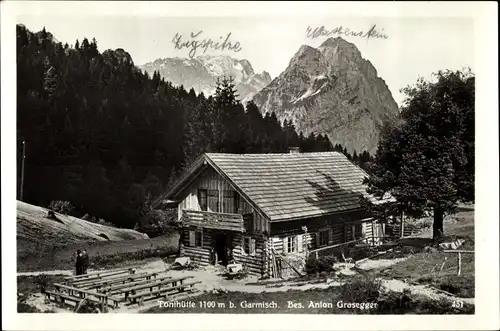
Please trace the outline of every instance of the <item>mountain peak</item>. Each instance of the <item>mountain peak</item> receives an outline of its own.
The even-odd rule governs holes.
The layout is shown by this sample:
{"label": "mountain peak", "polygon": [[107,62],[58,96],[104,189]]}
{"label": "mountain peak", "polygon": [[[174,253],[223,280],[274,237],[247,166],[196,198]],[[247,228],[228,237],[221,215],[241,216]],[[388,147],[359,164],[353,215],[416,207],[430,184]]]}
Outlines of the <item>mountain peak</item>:
{"label": "mountain peak", "polygon": [[317,49],[308,45],[302,45],[299,49],[295,55],[295,57],[302,56],[300,55],[311,53],[316,53],[317,51]]}
{"label": "mountain peak", "polygon": [[340,37],[331,37],[327,39],[318,47],[318,49],[323,50],[329,48],[335,48],[337,47],[341,49],[346,49],[355,50],[359,52],[355,44],[352,43]]}
{"label": "mountain peak", "polygon": [[340,37],[331,37],[327,39],[319,46],[322,47],[332,47],[337,46],[342,44],[346,44],[353,45]]}
{"label": "mountain peak", "polygon": [[370,62],[362,58],[361,54],[355,45],[339,37],[326,39],[317,49],[307,45],[301,46],[291,60],[287,68],[264,89],[255,95],[253,100],[263,113],[274,112],[280,120],[292,120],[297,129],[307,135],[311,133],[326,133],[333,144],[339,143],[351,152],[355,150],[360,153],[366,150],[372,154],[376,151],[381,126],[387,120],[392,120],[398,113],[397,105],[383,80],[377,76],[376,70]]}

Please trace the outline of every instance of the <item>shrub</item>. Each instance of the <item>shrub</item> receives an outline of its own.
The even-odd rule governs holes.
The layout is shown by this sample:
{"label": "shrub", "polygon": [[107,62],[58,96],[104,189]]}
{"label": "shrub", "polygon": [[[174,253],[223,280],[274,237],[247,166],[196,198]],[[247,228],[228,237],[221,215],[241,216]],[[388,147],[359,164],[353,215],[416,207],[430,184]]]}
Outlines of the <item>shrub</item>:
{"label": "shrub", "polygon": [[151,238],[162,235],[166,234],[170,234],[179,230],[179,225],[177,221],[177,213],[175,209],[171,210],[151,210],[144,214],[144,215],[136,225],[134,230],[145,233]]}
{"label": "shrub", "polygon": [[72,215],[72,214],[75,210],[74,206],[68,201],[64,201],[56,200],[55,201],[51,201],[48,207],[50,209],[61,214],[68,215]]}
{"label": "shrub", "polygon": [[450,293],[460,297],[474,297],[475,293],[475,281],[473,276],[465,275],[460,276],[454,275],[446,275],[432,280],[433,285],[438,288],[442,290]]}
{"label": "shrub", "polygon": [[411,308],[412,301],[411,294],[409,290],[406,289],[401,292],[397,292],[391,291],[387,293],[380,293],[379,297],[377,301],[377,313],[396,314],[402,314],[408,312]]}
{"label": "shrub", "polygon": [[454,307],[452,301],[447,299],[443,298],[439,300],[433,300],[429,298],[420,297],[413,300],[411,304],[412,313],[419,314],[474,314],[475,310],[475,306],[464,302],[462,307]]}
{"label": "shrub", "polygon": [[377,302],[379,295],[381,287],[381,281],[372,277],[367,276],[363,275],[364,276],[357,276],[353,277],[351,281],[343,285],[341,292],[342,300],[346,302]]}
{"label": "shrub", "polygon": [[104,226],[113,227],[117,227],[112,223],[107,221],[101,218],[99,218],[97,223]]}
{"label": "shrub", "polygon": [[99,313],[99,309],[97,305],[93,303],[86,300],[80,305],[79,303],[75,308],[75,312],[78,313]]}
{"label": "shrub", "polygon": [[48,281],[48,276],[44,274],[41,274],[37,276],[35,282],[42,293],[45,293],[45,291],[48,285],[49,279]]}
{"label": "shrub", "polygon": [[17,304],[17,312],[20,313],[39,313],[41,312],[38,308],[25,303],[19,302]]}
{"label": "shrub", "polygon": [[329,272],[333,271],[333,264],[338,262],[338,259],[334,256],[321,256],[316,259],[315,256],[310,256],[307,261],[305,265],[305,270],[307,274],[313,274],[325,272]]}
{"label": "shrub", "polygon": [[412,294],[407,288],[401,292],[391,291],[381,291],[381,281],[368,276],[356,276],[349,282],[343,285],[341,289],[341,300],[345,302],[376,302],[377,306],[376,310],[366,311],[367,313],[388,314],[474,314],[474,305],[464,303],[459,307],[455,307],[452,303],[452,298],[442,298],[438,299]]}

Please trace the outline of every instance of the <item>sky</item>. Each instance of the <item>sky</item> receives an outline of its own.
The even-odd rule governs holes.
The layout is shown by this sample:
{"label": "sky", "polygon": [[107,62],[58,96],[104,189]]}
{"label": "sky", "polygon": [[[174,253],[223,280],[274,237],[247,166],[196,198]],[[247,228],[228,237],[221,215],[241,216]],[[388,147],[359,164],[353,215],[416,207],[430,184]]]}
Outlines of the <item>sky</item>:
{"label": "sky", "polygon": [[[17,22],[23,24],[32,31],[39,31],[45,26],[46,30],[54,34],[56,39],[71,45],[85,37],[89,39],[96,38],[99,50],[122,48],[130,53],[135,64],[140,65],[158,58],[173,57],[188,57],[189,49],[177,49],[172,41],[177,32],[182,35],[182,41],[225,38],[230,33],[229,41],[240,44],[241,50],[237,52],[230,50],[208,50],[205,54],[224,54],[239,59],[248,59],[256,72],[268,71],[273,79],[286,69],[290,60],[300,47],[305,44],[315,47],[319,46],[327,37],[307,38],[306,29],[324,26],[328,31],[340,26],[365,33],[374,25],[376,30],[386,35],[388,39],[353,36],[340,36],[356,45],[364,58],[370,61],[376,67],[379,77],[384,79],[397,103],[401,105],[404,95],[398,90],[416,82],[418,77],[429,78],[433,72],[444,69],[458,70],[469,66],[474,72],[474,22],[471,18],[461,17],[350,17],[346,16],[294,17],[244,16],[182,17],[127,15],[94,15],[94,16],[50,14],[42,15],[38,14],[17,15]],[[190,34],[202,31],[196,38],[190,38]],[[203,50],[198,50],[196,55],[202,54]]]}

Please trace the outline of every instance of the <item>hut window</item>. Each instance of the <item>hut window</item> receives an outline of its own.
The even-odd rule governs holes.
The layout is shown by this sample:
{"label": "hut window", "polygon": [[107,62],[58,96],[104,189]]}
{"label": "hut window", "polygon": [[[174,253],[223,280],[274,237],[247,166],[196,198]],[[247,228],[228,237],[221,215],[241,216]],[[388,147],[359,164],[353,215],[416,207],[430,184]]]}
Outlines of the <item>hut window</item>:
{"label": "hut window", "polygon": [[284,241],[284,249],[286,253],[293,253],[298,251],[298,236],[295,235],[295,236],[286,237]]}
{"label": "hut window", "polygon": [[207,190],[203,189],[199,189],[198,192],[198,197],[200,208],[203,211],[207,211]]}
{"label": "hut window", "polygon": [[198,230],[190,230],[189,233],[189,246],[194,247],[202,247],[202,230],[200,229]]}
{"label": "hut window", "polygon": [[228,191],[224,191],[223,196],[223,207],[222,212],[227,213],[237,213],[238,207],[237,200],[237,196],[238,198],[237,192],[230,190]]}
{"label": "hut window", "polygon": [[212,212],[218,212],[220,211],[219,200],[219,191],[217,190],[208,190],[207,192],[208,197],[207,198],[208,210]]}
{"label": "hut window", "polygon": [[244,215],[243,216],[244,227],[247,232],[252,232],[254,228],[254,217],[253,213],[249,213]]}
{"label": "hut window", "polygon": [[328,245],[329,241],[330,231],[329,229],[327,229],[319,231],[319,247]]}
{"label": "hut window", "polygon": [[239,211],[240,200],[240,196],[235,190],[234,193],[234,213],[238,213]]}
{"label": "hut window", "polygon": [[357,240],[362,238],[363,237],[362,228],[363,230],[363,225],[362,223],[352,224],[352,240]]}
{"label": "hut window", "polygon": [[254,238],[244,236],[242,239],[243,254],[246,255],[255,255],[255,242],[256,242]]}

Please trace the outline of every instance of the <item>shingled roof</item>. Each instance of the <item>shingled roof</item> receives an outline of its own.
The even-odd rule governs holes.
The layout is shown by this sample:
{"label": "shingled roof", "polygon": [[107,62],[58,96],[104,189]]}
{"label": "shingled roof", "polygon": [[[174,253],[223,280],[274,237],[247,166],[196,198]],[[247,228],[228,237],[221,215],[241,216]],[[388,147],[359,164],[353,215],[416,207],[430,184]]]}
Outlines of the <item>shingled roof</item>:
{"label": "shingled roof", "polygon": [[[362,184],[363,178],[368,175],[361,169],[350,162],[343,154],[336,152],[322,152],[320,153],[260,154],[233,154],[207,153],[194,164],[188,172],[192,174],[199,171],[202,165],[211,165],[222,176],[232,183],[235,188],[256,207],[272,222],[308,218],[360,209],[360,197],[365,196],[374,203],[382,203],[395,201],[391,196],[383,200],[379,200],[367,194],[366,187]],[[167,194],[167,198],[171,198],[180,186],[176,184],[173,189]],[[189,177],[185,175],[179,182],[185,181]]]}

